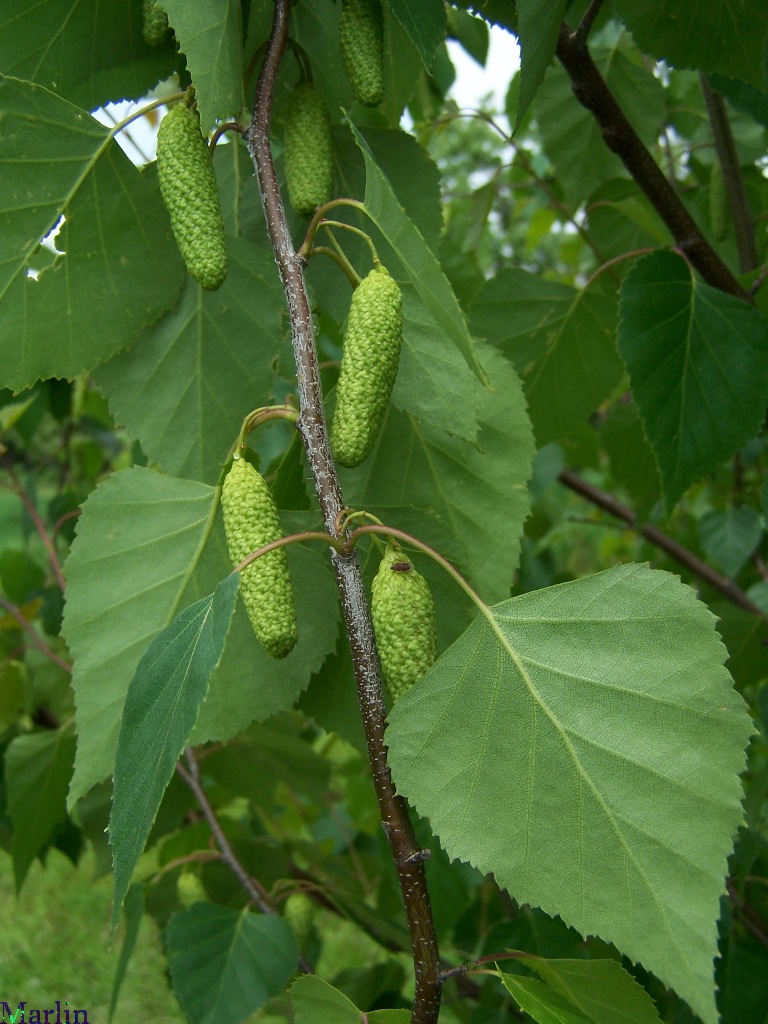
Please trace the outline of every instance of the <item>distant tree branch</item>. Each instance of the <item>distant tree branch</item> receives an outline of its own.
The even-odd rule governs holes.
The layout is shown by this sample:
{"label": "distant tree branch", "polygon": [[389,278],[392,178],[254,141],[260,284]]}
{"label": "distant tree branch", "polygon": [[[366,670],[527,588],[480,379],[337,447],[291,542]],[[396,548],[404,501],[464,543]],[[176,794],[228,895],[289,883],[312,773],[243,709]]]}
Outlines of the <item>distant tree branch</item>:
{"label": "distant tree branch", "polygon": [[572,471],[566,469],[561,472],[559,479],[562,484],[603,510],[623,521],[686,568],[693,574],[717,590],[732,603],[746,611],[758,616],[764,616],[763,611],[731,580],[718,573],[710,566],[680,544],[651,524],[639,525],[634,512],[611,495],[594,486]]}
{"label": "distant tree branch", "polygon": [[754,223],[750,212],[747,194],[724,101],[721,95],[713,89],[706,75],[700,74],[700,80],[703,94],[707,108],[716,154],[722,170],[729,207],[736,235],[741,273],[746,273],[756,268],[758,263],[755,241]]}
{"label": "distant tree branch", "polygon": [[621,109],[578,34],[563,23],[556,49],[556,55],[569,76],[576,99],[594,116],[600,127],[605,143],[619,158],[648,198],[670,231],[676,243],[708,284],[746,301],[751,299],[706,239]]}

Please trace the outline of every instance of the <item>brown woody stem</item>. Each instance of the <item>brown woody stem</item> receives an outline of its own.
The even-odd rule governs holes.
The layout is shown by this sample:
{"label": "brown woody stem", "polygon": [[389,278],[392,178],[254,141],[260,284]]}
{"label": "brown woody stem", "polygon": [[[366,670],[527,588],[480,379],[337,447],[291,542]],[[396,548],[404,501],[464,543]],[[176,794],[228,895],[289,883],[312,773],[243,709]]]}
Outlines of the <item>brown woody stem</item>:
{"label": "brown woody stem", "polygon": [[706,239],[648,150],[627,119],[592,59],[582,38],[563,23],[555,53],[571,80],[572,88],[577,100],[594,116],[600,127],[605,144],[618,156],[637,184],[644,192],[668,228],[677,244],[706,282],[724,292],[750,302],[749,296]]}
{"label": "brown woody stem", "polygon": [[[405,802],[395,791],[387,763],[384,736],[386,720],[369,607],[360,568],[354,552],[343,555],[333,550],[330,557],[340,592],[343,613],[351,650],[359,701],[378,806],[400,884],[411,940],[416,985],[411,1024],[435,1024],[439,1013],[441,984],[438,949],[423,863]],[[290,236],[271,152],[269,133],[274,86],[287,42],[290,0],[276,0],[273,25],[256,92],[252,124],[245,135],[257,173],[266,222],[289,308],[296,365],[300,412],[297,425],[304,444],[326,530],[336,537],[335,519],[345,507],[329,445],[310,306],[304,282],[304,261],[295,249]]]}

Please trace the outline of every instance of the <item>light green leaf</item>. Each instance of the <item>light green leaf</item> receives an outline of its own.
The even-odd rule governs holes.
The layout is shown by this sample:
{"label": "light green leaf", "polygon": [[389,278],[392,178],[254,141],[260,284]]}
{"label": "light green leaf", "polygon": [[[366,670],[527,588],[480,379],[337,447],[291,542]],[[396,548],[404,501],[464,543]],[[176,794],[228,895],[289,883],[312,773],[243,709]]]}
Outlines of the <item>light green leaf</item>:
{"label": "light green leaf", "polygon": [[344,994],[317,976],[306,975],[297,979],[290,989],[290,996],[294,1011],[294,1024],[361,1024],[361,1011]]}
{"label": "light green leaf", "polygon": [[764,59],[768,37],[768,7],[763,0],[723,0],[715,4],[702,4],[697,0],[617,0],[616,6],[618,13],[632,33],[639,47],[655,58],[665,60],[679,68],[689,68],[710,72],[717,72],[764,89],[766,84]]}
{"label": "light green leaf", "polygon": [[284,302],[272,255],[240,239],[228,238],[229,271],[223,286],[215,292],[206,291],[188,277],[180,303],[157,323],[144,330],[131,350],[118,355],[95,373],[95,381],[109,400],[114,417],[141,443],[142,449],[162,470],[181,477],[217,483],[223,462],[245,416],[253,409],[270,401],[274,376],[273,364],[278,350]]}
{"label": "light green leaf", "polygon": [[[4,226],[0,238],[0,364],[3,368],[1,385],[19,391],[42,377],[72,377],[91,368],[132,342],[138,330],[174,304],[183,280],[183,267],[162,202],[113,140],[113,134],[85,112],[39,86],[0,76],[0,173],[3,179],[0,213]],[[65,221],[54,242],[62,254],[35,279],[27,274],[37,247],[63,215]]]}
{"label": "light green leaf", "polygon": [[502,271],[486,285],[473,302],[470,312],[472,331],[502,350],[522,376],[530,413],[539,446],[570,436],[607,396],[621,377],[621,364],[615,349],[615,305],[613,301],[586,288],[581,290],[517,269]]}
{"label": "light green leaf", "polygon": [[[492,386],[478,415],[480,429],[476,446],[389,408],[382,431],[370,458],[359,468],[342,473],[343,493],[357,507],[408,505],[430,510],[441,518],[441,539],[447,528],[456,539],[454,546],[467,552],[469,574],[489,601],[507,597],[518,560],[520,537],[529,506],[527,486],[533,455],[533,439],[518,377],[500,353],[485,348],[479,351]],[[428,532],[419,534],[421,540],[435,544]]]}
{"label": "light green leaf", "polygon": [[727,654],[714,629],[714,617],[675,576],[629,564],[579,581],[526,594],[493,607],[490,622],[480,616],[390,713],[386,741],[396,787],[432,825],[449,855],[491,873],[520,903],[532,903],[586,934],[600,935],[676,990],[708,1024],[716,1024],[712,962],[717,950],[717,918],[732,837],[742,818],[739,775],[753,724],[722,663]]}
{"label": "light green leaf", "polygon": [[[558,66],[549,70],[535,100],[534,110],[540,127],[545,152],[554,165],[569,206],[576,207],[593,192],[596,186],[609,179],[628,175],[616,155],[605,144],[599,124],[591,113],[574,100],[570,77]],[[618,48],[607,49],[590,46],[590,52],[612,93],[635,130],[647,145],[654,146],[666,114],[664,89],[648,69],[633,62]]]}
{"label": "light green leaf", "polygon": [[582,1014],[566,1000],[560,997],[540,981],[525,976],[502,973],[501,978],[505,987],[510,993],[524,1012],[539,1024],[591,1024],[590,1020]]}
{"label": "light green leaf", "polygon": [[220,660],[232,617],[239,583],[239,574],[232,573],[219,584],[211,595],[184,609],[154,639],[140,660],[130,684],[123,711],[114,770],[114,790],[109,829],[114,864],[113,931],[136,863],[142,852],[166,788],[174,772],[176,763],[188,740],[207,692],[211,674]]}
{"label": "light green leaf", "polygon": [[388,4],[416,47],[427,70],[430,69],[436,49],[444,39],[446,31],[446,16],[445,5],[439,0],[388,0]]}
{"label": "light green leaf", "polygon": [[69,795],[70,805],[112,772],[124,701],[134,670],[151,639],[175,616],[203,545],[214,496],[213,489],[197,482],[176,480],[139,467],[111,475],[88,499],[78,520],[77,536],[64,569],[68,581],[63,630],[74,659],[73,683],[77,707],[78,745],[75,771]]}
{"label": "light green leaf", "polygon": [[17,892],[21,888],[30,865],[47,843],[55,826],[66,817],[66,793],[71,774],[74,751],[74,737],[71,727],[57,730],[47,730],[20,735],[11,740],[5,752],[5,783],[9,815],[13,824],[12,855]]}
{"label": "light green leaf", "polygon": [[396,253],[404,270],[429,314],[451,342],[457,346],[471,368],[480,375],[464,317],[449,283],[432,253],[419,232],[405,214],[388,181],[377,164],[369,146],[355,126],[350,123],[351,130],[364,157],[366,168],[365,210],[368,216],[384,236]]}
{"label": "light green leaf", "polygon": [[702,546],[707,557],[729,577],[735,577],[759,543],[763,530],[761,517],[756,510],[748,506],[741,506],[719,511],[713,511],[704,515],[699,523],[699,534]]}
{"label": "light green leaf", "polygon": [[101,0],[40,0],[32,4],[25,0],[4,0],[0,14],[0,65],[6,74],[35,82],[90,111],[111,101],[142,98],[159,80],[169,77],[176,65],[175,43],[170,40],[157,47],[150,47],[143,41],[141,3],[104,4]]}
{"label": "light green leaf", "polygon": [[515,127],[518,128],[522,119],[542,82],[547,68],[553,59],[563,18],[569,0],[517,0],[519,39],[521,50],[521,82]]}
{"label": "light green leaf", "polygon": [[242,82],[242,33],[241,4],[236,0],[200,0],[193,4],[180,0],[162,0],[181,50],[186,57],[187,68],[194,83],[201,114],[201,126],[204,133],[209,131],[216,119],[222,120],[239,114],[244,102]]}
{"label": "light green leaf", "polygon": [[550,989],[569,1002],[592,1024],[655,1024],[660,1024],[659,1016],[652,1000],[643,988],[624,968],[618,961],[607,959],[590,960],[550,959],[536,957],[525,960],[526,965],[537,972]]}
{"label": "light green leaf", "polygon": [[263,915],[252,913],[246,908],[240,911],[208,903],[197,903],[188,910],[173,915],[165,931],[173,990],[191,1024],[237,1024],[283,990],[296,968],[298,952],[292,930],[283,918],[275,914]]}
{"label": "light green leaf", "polygon": [[753,306],[698,281],[684,259],[670,252],[657,252],[638,260],[622,284],[618,346],[628,371],[633,394],[660,471],[667,510],[671,510],[689,485],[731,456],[739,447],[758,432],[763,419],[768,389],[768,320]]}

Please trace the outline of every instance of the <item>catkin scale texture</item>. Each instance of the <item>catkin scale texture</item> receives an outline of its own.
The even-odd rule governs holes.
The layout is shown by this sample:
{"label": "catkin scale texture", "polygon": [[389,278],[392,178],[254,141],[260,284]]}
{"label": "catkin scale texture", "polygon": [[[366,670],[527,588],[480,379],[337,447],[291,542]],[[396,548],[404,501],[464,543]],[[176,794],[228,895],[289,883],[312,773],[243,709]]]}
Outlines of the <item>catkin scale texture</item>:
{"label": "catkin scale texture", "polygon": [[[286,552],[281,548],[262,555],[241,571],[240,589],[254,633],[261,644],[272,657],[281,658],[290,653],[298,638],[297,622]],[[249,462],[241,458],[234,461],[224,480],[221,499],[227,543],[233,564],[237,564],[257,549],[283,536],[272,494],[264,479]]]}
{"label": "catkin scale texture", "polygon": [[346,73],[356,98],[363,106],[376,107],[381,101],[384,89],[383,31],[383,17],[379,0],[344,0],[340,21],[340,49]]}
{"label": "catkin scale texture", "polygon": [[191,276],[208,290],[216,290],[223,283],[228,267],[227,252],[217,186],[207,145],[201,134],[198,113],[182,103],[170,110],[161,122],[157,140],[157,167],[160,190],[171,219],[171,226],[182,256]]}
{"label": "catkin scale texture", "polygon": [[293,89],[288,101],[284,140],[286,177],[290,203],[294,210],[302,216],[310,216],[317,208],[330,200],[332,176],[332,151],[329,115],[323,99],[310,83],[301,83]]}
{"label": "catkin scale texture", "polygon": [[390,698],[394,702],[415,684],[431,667],[436,657],[436,634],[434,602],[426,579],[412,567],[404,571],[402,554],[388,548],[372,583],[371,611],[377,649],[384,679]]}
{"label": "catkin scale texture", "polygon": [[336,403],[331,435],[331,441],[334,458],[342,465],[352,468],[361,464],[369,454],[375,442],[394,386],[402,343],[403,318],[401,290],[384,267],[375,267],[357,287],[353,294],[345,334],[342,360],[336,395]]}
{"label": "catkin scale texture", "polygon": [[142,35],[147,45],[154,47],[163,43],[170,33],[168,16],[162,4],[155,0],[143,0],[143,12]]}

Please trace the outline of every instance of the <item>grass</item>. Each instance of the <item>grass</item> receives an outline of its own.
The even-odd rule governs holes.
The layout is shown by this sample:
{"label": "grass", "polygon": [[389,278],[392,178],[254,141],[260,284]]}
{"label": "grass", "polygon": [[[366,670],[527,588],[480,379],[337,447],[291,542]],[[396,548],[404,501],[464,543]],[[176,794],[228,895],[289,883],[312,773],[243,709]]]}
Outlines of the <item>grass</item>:
{"label": "grass", "polygon": [[[0,850],[0,997],[14,1009],[25,999],[29,1008],[52,1008],[56,1000],[69,1001],[71,1009],[87,1010],[90,1024],[107,1024],[113,976],[122,942],[122,930],[118,931],[113,947],[108,946],[111,891],[111,877],[92,880],[94,859],[87,854],[77,868],[55,849],[50,851],[45,869],[38,861],[32,866],[19,898],[15,896],[11,858]],[[138,1020],[151,1020],[157,1024],[183,1024],[185,1019],[166,981],[165,968],[158,932],[152,921],[145,914],[113,1020],[115,1024],[134,1024]]]}

